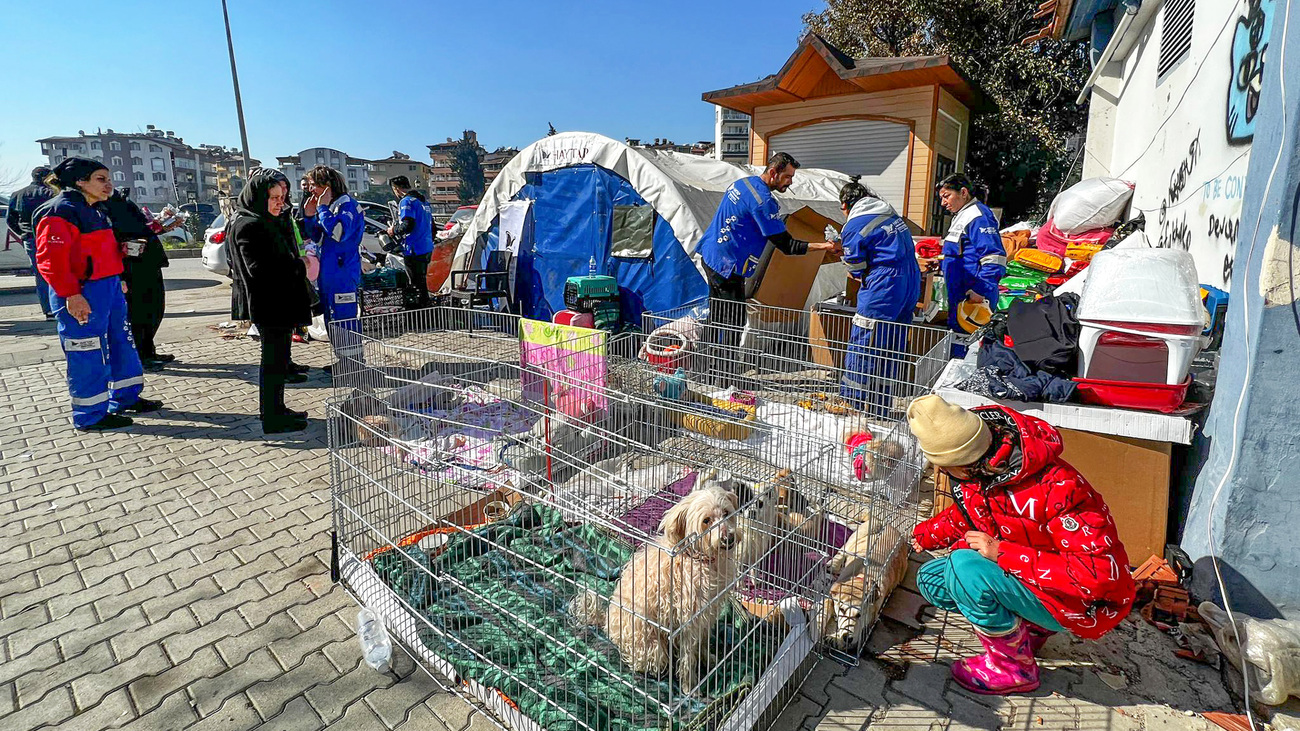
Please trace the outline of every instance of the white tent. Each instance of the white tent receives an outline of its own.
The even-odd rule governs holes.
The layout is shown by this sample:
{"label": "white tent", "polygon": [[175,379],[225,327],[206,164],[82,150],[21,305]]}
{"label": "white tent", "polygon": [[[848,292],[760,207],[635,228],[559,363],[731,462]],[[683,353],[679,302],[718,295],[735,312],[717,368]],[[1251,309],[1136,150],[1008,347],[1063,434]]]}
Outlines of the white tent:
{"label": "white tent", "polygon": [[[671,227],[672,236],[699,268],[696,248],[710,222],[727,187],[736,180],[763,172],[760,168],[691,155],[639,148],[593,133],[571,132],[545,137],[525,148],[504,167],[486,192],[454,255],[455,268],[473,268],[470,263],[479,261],[489,233],[497,227],[503,206],[518,198],[528,184],[528,175],[584,165],[596,166],[627,181],[648,206]],[[838,200],[839,190],[850,178],[835,171],[800,168],[789,191],[774,194],[784,214],[792,214],[805,208],[837,223],[844,220]]]}

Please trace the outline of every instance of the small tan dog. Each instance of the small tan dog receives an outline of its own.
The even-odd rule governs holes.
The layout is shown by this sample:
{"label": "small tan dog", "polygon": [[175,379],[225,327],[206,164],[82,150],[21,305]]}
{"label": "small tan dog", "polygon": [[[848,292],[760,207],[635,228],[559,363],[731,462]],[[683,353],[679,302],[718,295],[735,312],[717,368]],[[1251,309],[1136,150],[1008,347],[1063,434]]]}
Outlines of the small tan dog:
{"label": "small tan dog", "polygon": [[[604,618],[605,633],[618,648],[625,664],[633,671],[653,675],[662,674],[675,655],[677,682],[685,693],[693,693],[699,682],[699,667],[707,640],[727,599],[723,594],[735,577],[734,550],[738,542],[734,514],[738,505],[737,495],[714,480],[701,480],[698,486],[665,514],[660,525],[664,534],[655,541],[643,544],[626,564],[614,588]],[[605,603],[588,595],[578,595],[571,605],[571,612],[591,624],[600,624],[597,605]]]}

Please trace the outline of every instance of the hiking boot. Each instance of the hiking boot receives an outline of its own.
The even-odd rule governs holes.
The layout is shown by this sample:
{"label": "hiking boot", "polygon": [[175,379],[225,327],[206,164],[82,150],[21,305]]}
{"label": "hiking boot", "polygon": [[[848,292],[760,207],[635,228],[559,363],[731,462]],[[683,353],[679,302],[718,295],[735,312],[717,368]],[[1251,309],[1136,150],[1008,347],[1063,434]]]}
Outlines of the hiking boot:
{"label": "hiking boot", "polygon": [[163,406],[163,401],[159,400],[149,399],[141,397],[129,406],[123,407],[118,413],[146,413],[160,410]]}
{"label": "hiking boot", "polygon": [[263,433],[266,435],[302,431],[306,429],[308,425],[307,419],[301,419],[285,415],[277,415],[263,421]]}
{"label": "hiking boot", "polygon": [[93,424],[82,427],[76,427],[78,430],[88,432],[112,430],[126,427],[134,424],[133,419],[119,414],[109,412],[102,419]]}

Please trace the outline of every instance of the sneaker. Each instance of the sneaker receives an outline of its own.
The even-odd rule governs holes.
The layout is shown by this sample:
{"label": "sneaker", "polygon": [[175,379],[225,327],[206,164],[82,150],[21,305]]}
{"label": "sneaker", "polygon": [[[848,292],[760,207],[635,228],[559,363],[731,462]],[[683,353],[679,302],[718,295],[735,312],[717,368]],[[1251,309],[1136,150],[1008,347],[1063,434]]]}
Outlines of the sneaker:
{"label": "sneaker", "polygon": [[289,373],[305,374],[310,371],[310,366],[299,364],[290,362],[289,367]]}
{"label": "sneaker", "polygon": [[299,384],[308,381],[308,376],[302,373],[291,373],[285,376],[285,382],[288,384]]}
{"label": "sneaker", "polygon": [[304,337],[304,336],[297,332],[294,332],[292,336],[292,342],[299,343],[304,343],[308,342]]}
{"label": "sneaker", "polygon": [[109,412],[100,420],[87,426],[81,427],[76,427],[78,430],[87,432],[102,431],[123,428],[134,424],[133,419],[119,414]]}
{"label": "sneaker", "polygon": [[121,409],[120,412],[143,413],[158,411],[164,406],[161,400],[148,399],[142,397],[137,399],[135,403]]}
{"label": "sneaker", "polygon": [[299,419],[283,415],[278,415],[272,419],[264,420],[263,425],[263,433],[267,435],[302,431],[306,429],[308,425],[306,419]]}
{"label": "sneaker", "polygon": [[175,361],[176,359],[175,355],[169,354],[156,354],[150,359],[163,363],[169,363]]}
{"label": "sneaker", "polygon": [[[286,408],[286,409],[278,415],[287,419],[307,420],[308,412],[304,411],[298,411]],[[259,414],[258,419],[265,422],[265,418]]]}

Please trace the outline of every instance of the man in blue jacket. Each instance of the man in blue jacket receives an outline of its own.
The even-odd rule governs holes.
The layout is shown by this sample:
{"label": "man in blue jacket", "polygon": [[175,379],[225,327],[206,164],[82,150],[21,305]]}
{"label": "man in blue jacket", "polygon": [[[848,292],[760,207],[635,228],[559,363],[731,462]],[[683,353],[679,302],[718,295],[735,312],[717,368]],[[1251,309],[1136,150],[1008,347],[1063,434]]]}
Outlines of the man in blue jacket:
{"label": "man in blue jacket", "polygon": [[402,237],[403,258],[408,276],[419,294],[419,307],[426,307],[429,302],[427,272],[433,248],[432,216],[425,198],[419,191],[413,189],[408,177],[399,175],[391,178],[389,182],[395,196],[399,199],[398,210],[398,221],[388,228],[389,236]]}
{"label": "man in blue jacket", "polygon": [[963,300],[986,304],[990,310],[996,310],[999,297],[999,283],[1006,272],[1007,256],[1000,234],[997,218],[986,205],[975,197],[973,185],[965,175],[956,173],[946,177],[938,186],[938,194],[944,208],[955,214],[949,231],[944,239],[942,270],[948,294],[949,326],[954,332],[965,333],[958,323],[958,307]]}
{"label": "man in blue jacket", "polygon": [[19,191],[12,197],[6,218],[6,224],[15,235],[22,240],[31,262],[40,307],[47,320],[52,320],[56,317],[50,310],[49,287],[46,281],[36,267],[36,234],[32,219],[33,213],[44,203],[54,197],[55,193],[45,182],[52,170],[46,166],[38,166],[32,170],[32,183]]}
{"label": "man in blue jacket", "polygon": [[[778,151],[770,158],[764,173],[735,181],[726,190],[713,219],[697,247],[705,266],[713,307],[722,311],[710,313],[712,322],[735,332],[744,325],[744,302],[747,297],[747,285],[752,284],[760,261],[769,242],[786,255],[797,256],[813,251],[833,251],[837,245],[824,242],[809,243],[793,239],[787,231],[772,191],[785,192],[789,188],[800,165],[791,155]],[[727,344],[734,345],[736,338],[726,338]]]}

